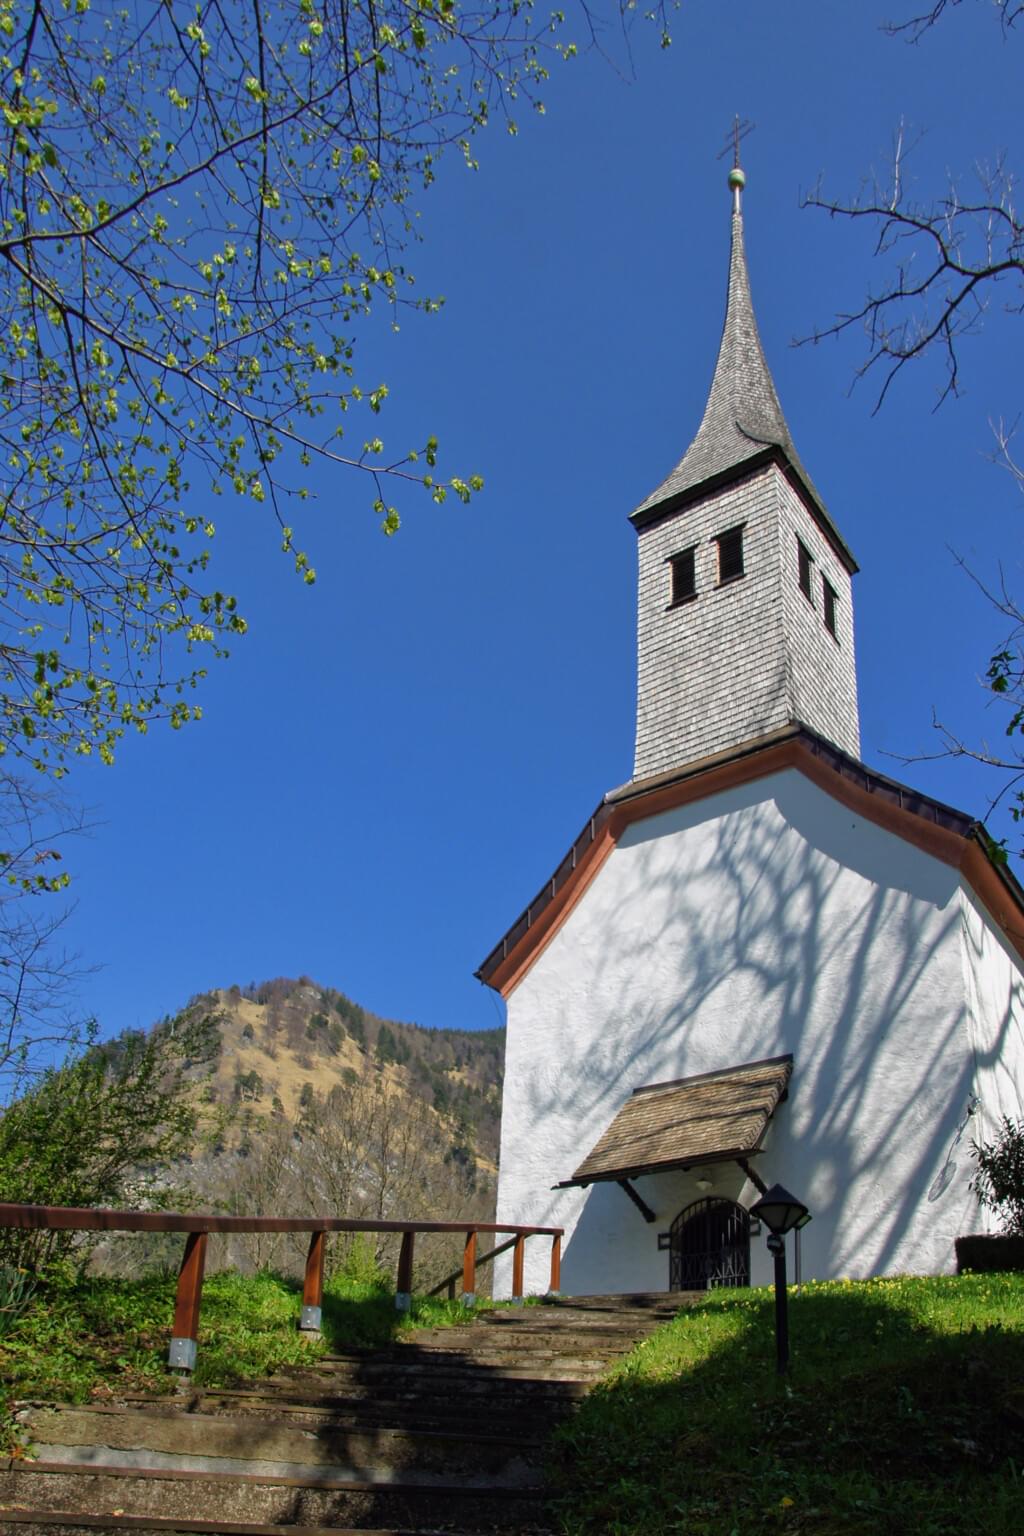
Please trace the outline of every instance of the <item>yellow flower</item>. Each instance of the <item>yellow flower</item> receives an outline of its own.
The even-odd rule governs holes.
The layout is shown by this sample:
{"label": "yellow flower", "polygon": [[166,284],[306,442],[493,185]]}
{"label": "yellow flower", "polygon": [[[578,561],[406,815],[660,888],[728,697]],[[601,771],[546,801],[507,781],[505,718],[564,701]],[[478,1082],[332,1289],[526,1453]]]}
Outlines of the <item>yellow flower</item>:
{"label": "yellow flower", "polygon": [[783,1508],[788,1508],[793,1507],[794,1501],[790,1496],[784,1496],[780,1501],[780,1506]]}

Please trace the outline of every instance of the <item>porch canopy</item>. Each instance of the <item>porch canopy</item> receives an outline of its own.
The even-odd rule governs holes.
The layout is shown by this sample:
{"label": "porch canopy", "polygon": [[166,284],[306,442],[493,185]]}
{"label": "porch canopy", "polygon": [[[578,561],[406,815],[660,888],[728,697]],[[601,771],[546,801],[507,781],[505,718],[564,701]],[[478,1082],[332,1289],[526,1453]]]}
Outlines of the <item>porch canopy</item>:
{"label": "porch canopy", "polygon": [[620,1181],[648,1174],[723,1161],[742,1161],[760,1150],[772,1114],[786,1094],[793,1064],[793,1056],[788,1054],[669,1082],[647,1085],[635,1089],[573,1176],[555,1187],[585,1186],[598,1181]]}

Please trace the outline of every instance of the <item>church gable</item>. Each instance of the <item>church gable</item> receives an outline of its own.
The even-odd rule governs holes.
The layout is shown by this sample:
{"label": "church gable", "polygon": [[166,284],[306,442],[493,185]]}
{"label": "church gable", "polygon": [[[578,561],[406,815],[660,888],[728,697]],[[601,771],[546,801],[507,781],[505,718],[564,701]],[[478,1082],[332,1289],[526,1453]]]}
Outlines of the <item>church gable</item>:
{"label": "church gable", "polygon": [[982,828],[968,816],[867,768],[802,726],[788,726],[733,749],[613,792],[597,807],[557,869],[476,972],[480,979],[508,997],[559,931],[629,827],[685,805],[697,805],[733,787],[752,783],[793,767],[839,805],[960,872],[1017,954],[1024,955],[1024,892],[1005,864],[992,857],[990,842]]}
{"label": "church gable", "polygon": [[571,1230],[563,1271],[568,1289],[646,1289],[669,1283],[654,1237],[710,1183],[716,1193],[745,1204],[754,1198],[736,1161],[696,1156],[677,1170],[622,1166],[657,1221],[647,1227],[612,1178],[585,1191],[552,1187],[580,1175],[580,1157],[601,1143],[637,1089],[765,1058],[792,1055],[792,1079],[764,1140],[750,1153],[754,1173],[797,1190],[815,1214],[805,1237],[806,1272],[822,1275],[914,1267],[940,1270],[952,1258],[951,1238],[973,1210],[965,1170],[919,1223],[914,1199],[935,1182],[969,1097],[974,1067],[965,1006],[959,872],[880,826],[863,821],[792,768],[631,824],[573,911],[510,997],[502,1144],[502,1218],[530,1210]]}

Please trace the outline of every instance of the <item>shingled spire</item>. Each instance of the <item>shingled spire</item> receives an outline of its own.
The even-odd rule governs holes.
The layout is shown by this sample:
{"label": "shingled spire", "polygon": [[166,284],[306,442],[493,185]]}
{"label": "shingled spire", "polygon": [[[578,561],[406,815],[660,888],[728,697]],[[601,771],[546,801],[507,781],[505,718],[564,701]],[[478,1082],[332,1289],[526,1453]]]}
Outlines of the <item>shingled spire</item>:
{"label": "shingled spire", "polygon": [[686,453],[665,480],[638,507],[631,517],[640,526],[663,509],[663,504],[676,505],[747,469],[750,461],[774,450],[783,457],[812,503],[813,513],[849,570],[856,571],[856,563],[829,516],[796,451],[762,347],[753,308],[745,254],[741,199],[746,177],[737,164],[730,172],[729,183],[733,196],[731,250],[725,320],[715,372],[700,428]]}
{"label": "shingled spire", "polygon": [[737,164],[728,175],[732,194],[732,236],[726,316],[713,381],[698,433],[676,468],[631,515],[638,538],[638,705],[634,781],[674,771],[717,753],[728,752],[794,722],[810,727],[854,757],[859,756],[851,578],[857,567],[796,452],[764,355],[754,317],[744,249],[741,197],[745,176]]}

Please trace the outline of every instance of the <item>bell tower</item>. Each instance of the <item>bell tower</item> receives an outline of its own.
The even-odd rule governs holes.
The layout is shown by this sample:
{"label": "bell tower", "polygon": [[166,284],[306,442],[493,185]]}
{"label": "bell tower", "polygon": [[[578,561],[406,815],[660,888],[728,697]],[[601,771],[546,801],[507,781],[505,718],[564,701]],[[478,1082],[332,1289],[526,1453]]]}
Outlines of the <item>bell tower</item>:
{"label": "bell tower", "polygon": [[756,739],[788,723],[802,723],[854,757],[860,757],[851,579],[858,567],[797,455],[763,352],[753,311],[744,249],[742,203],[745,175],[736,163],[730,172],[732,226],[726,316],[710,393],[697,434],[676,467],[630,516],[638,536],[638,701],[634,781],[665,773]]}

